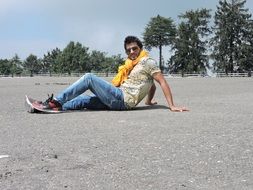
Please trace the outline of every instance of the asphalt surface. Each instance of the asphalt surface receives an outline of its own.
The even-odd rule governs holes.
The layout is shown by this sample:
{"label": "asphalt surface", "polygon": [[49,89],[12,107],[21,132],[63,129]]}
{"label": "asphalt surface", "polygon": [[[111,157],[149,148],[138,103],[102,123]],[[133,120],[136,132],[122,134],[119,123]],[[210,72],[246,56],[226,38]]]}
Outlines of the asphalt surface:
{"label": "asphalt surface", "polygon": [[157,106],[146,106],[142,103],[133,111],[95,111],[87,110],[76,112],[57,114],[31,114],[26,112],[24,104],[26,94],[37,99],[45,100],[48,93],[58,93],[78,78],[62,78],[34,77],[32,78],[0,78],[0,98],[1,102],[0,119],[0,190],[52,190],[72,189],[77,190],[91,189],[106,190],[164,190],[207,189],[213,190],[220,189],[253,190],[253,78],[168,78],[174,96],[174,100],[177,105],[183,105],[188,107],[190,112],[174,113],[166,108],[166,102],[158,85],[155,98],[158,102]]}

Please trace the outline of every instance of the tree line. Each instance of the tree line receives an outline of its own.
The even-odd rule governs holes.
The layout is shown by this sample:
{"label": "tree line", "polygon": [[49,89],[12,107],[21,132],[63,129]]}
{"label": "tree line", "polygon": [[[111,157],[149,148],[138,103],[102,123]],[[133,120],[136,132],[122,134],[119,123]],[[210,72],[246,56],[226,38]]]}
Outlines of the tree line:
{"label": "tree line", "polygon": [[[218,4],[213,18],[210,9],[204,9],[190,10],[178,16],[180,21],[178,25],[170,18],[166,18],[159,15],[152,17],[144,29],[143,36],[144,47],[149,50],[155,48],[159,48],[159,66],[163,72],[178,73],[198,73],[205,74],[209,68],[214,72],[223,72],[227,73],[240,72],[248,72],[253,70],[253,23],[252,16],[249,11],[245,6],[246,0],[220,0]],[[17,54],[12,59],[0,59],[0,74],[9,75],[17,75],[28,71],[32,77],[34,73],[68,73],[69,75],[76,72],[80,73],[89,72],[116,72],[118,67],[124,60],[120,54],[112,56],[107,56],[106,52],[102,52],[95,50],[89,52],[89,48],[84,46],[80,43],[71,41],[63,50],[56,48],[44,54],[43,58],[39,58],[35,55],[31,54],[25,60],[21,61]],[[163,58],[163,49],[164,45],[170,47],[170,59],[165,62]],[[214,22],[210,25],[212,17]]]}

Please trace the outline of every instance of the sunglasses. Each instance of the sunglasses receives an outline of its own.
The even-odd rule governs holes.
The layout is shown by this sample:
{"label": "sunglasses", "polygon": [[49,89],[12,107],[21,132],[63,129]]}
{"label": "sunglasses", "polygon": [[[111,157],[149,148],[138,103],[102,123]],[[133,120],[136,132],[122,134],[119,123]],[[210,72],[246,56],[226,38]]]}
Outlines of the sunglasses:
{"label": "sunglasses", "polygon": [[134,47],[126,49],[126,53],[129,54],[130,54],[131,50],[134,51],[138,50],[140,48],[138,46],[134,46]]}

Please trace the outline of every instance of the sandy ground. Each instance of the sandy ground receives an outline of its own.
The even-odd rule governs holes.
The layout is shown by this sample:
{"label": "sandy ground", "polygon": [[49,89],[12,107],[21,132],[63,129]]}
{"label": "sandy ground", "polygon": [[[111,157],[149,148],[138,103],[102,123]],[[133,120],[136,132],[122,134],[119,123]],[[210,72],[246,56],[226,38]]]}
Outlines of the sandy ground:
{"label": "sandy ground", "polygon": [[24,100],[26,94],[38,99],[44,100],[48,93],[56,93],[63,89],[78,78],[51,78],[35,77],[33,78],[0,78],[0,97],[1,101],[0,122],[0,190],[12,190],[71,189],[75,190],[94,189],[112,190],[116,189],[137,190],[163,190],[208,189],[212,190],[228,189],[248,190],[253,189],[253,78],[167,78],[173,92],[175,104],[189,107],[191,112],[177,113],[170,112],[166,107],[166,103],[162,92],[159,87],[155,97],[159,105],[151,107],[146,106],[142,103],[133,111],[86,111],[58,114],[30,114],[25,111]]}

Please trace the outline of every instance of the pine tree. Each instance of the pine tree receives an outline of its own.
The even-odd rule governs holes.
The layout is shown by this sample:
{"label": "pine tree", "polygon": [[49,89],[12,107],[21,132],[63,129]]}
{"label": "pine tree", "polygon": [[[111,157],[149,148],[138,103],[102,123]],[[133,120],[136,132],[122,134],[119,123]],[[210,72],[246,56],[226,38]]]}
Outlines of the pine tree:
{"label": "pine tree", "polygon": [[192,11],[187,11],[186,13],[179,16],[179,18],[184,19],[179,25],[177,31],[177,36],[174,43],[173,48],[175,54],[171,58],[169,66],[172,72],[181,72],[183,76],[185,72],[204,73],[206,72],[206,67],[209,67],[208,60],[208,55],[206,54],[208,41],[207,36],[212,32],[208,26],[209,20],[211,16],[210,14],[210,10],[204,9]]}
{"label": "pine tree", "polygon": [[63,49],[63,50],[59,57],[57,59],[57,63],[59,66],[60,70],[62,73],[67,72],[70,76],[72,72],[83,72],[87,70],[87,66],[89,62],[89,57],[88,48],[83,46],[82,45],[82,44],[78,42],[76,43],[72,41]]}
{"label": "pine tree", "polygon": [[15,54],[13,58],[9,60],[9,62],[11,65],[10,69],[12,77],[15,75],[13,74],[21,74],[23,69],[22,66],[22,62],[17,54]]}
{"label": "pine tree", "polygon": [[170,18],[166,18],[159,15],[157,17],[153,17],[147,25],[143,34],[144,45],[147,49],[151,49],[153,47],[158,47],[159,49],[159,66],[161,70],[163,70],[162,59],[162,47],[165,46],[171,45],[174,39],[176,32],[176,28],[174,24],[173,25],[173,20]]}
{"label": "pine tree", "polygon": [[38,73],[41,70],[42,66],[40,60],[37,58],[38,57],[32,54],[30,54],[26,59],[24,62],[24,69],[30,72],[30,76],[33,77],[34,73]]}
{"label": "pine tree", "polygon": [[239,71],[244,69],[244,64],[249,61],[244,58],[248,56],[253,53],[249,51],[252,50],[252,46],[250,46],[250,40],[249,35],[252,33],[249,28],[250,22],[251,14],[248,13],[248,9],[243,8],[246,0],[219,0],[219,6],[217,6],[217,10],[215,13],[214,22],[214,26],[213,30],[215,34],[210,43],[213,45],[213,52],[212,57],[214,60],[214,70],[220,72],[224,72],[226,73]]}
{"label": "pine tree", "polygon": [[47,54],[45,54],[42,60],[43,68],[43,72],[49,72],[50,75],[50,77],[53,71],[55,72],[59,71],[57,69],[57,59],[60,54],[61,54],[61,50],[58,48],[54,49],[52,51],[48,51]]}

